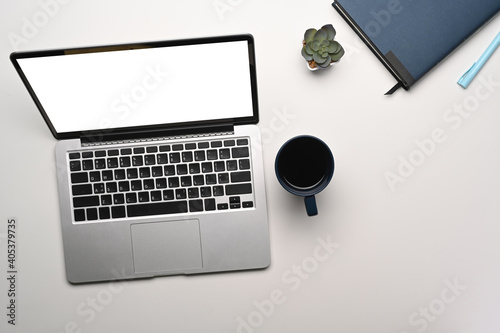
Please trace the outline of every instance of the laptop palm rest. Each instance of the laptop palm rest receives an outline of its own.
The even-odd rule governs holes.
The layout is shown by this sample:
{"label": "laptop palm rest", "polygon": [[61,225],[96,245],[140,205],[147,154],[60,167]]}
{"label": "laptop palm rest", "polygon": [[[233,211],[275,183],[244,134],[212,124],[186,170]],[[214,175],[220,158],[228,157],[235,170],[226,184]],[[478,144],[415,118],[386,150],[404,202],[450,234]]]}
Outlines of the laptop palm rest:
{"label": "laptop palm rest", "polygon": [[138,224],[131,224],[131,230],[134,268],[136,273],[157,273],[171,271],[178,271],[181,273],[186,270],[197,269],[202,267],[202,260],[200,230],[198,219]]}

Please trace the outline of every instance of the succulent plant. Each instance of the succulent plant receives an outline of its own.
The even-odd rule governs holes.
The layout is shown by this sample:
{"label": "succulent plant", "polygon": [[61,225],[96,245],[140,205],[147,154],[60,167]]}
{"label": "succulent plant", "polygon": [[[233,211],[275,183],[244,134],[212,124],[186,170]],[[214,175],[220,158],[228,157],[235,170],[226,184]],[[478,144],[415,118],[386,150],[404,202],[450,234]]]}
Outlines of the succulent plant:
{"label": "succulent plant", "polygon": [[310,68],[327,68],[331,63],[339,60],[345,54],[344,50],[340,44],[334,40],[336,32],[332,25],[328,24],[317,30],[313,28],[305,31],[301,55],[308,61]]}

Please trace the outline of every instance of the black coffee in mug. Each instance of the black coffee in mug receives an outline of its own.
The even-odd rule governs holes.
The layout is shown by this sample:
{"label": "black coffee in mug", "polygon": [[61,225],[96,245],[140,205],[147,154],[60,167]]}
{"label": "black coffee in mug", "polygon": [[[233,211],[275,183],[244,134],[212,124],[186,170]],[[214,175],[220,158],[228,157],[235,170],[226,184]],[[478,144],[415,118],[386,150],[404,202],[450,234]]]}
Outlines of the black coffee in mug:
{"label": "black coffee in mug", "polygon": [[321,140],[315,137],[307,135],[293,137],[282,146],[277,155],[275,163],[275,170],[277,178],[281,185],[290,193],[304,197],[307,212],[309,216],[317,215],[317,209],[314,195],[322,191],[328,184],[333,176],[334,166],[334,161],[333,156],[328,146]]}

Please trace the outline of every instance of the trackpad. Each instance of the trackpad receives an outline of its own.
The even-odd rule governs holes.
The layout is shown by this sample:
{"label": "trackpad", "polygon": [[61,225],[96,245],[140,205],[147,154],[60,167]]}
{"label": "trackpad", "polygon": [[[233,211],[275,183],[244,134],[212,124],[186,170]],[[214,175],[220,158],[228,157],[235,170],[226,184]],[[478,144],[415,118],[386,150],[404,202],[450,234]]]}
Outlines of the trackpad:
{"label": "trackpad", "polygon": [[181,271],[202,268],[201,240],[200,237],[199,220],[195,219],[187,220],[163,222],[154,223],[136,224],[131,225],[132,244],[133,252],[134,268],[136,273],[150,273],[170,271]]}

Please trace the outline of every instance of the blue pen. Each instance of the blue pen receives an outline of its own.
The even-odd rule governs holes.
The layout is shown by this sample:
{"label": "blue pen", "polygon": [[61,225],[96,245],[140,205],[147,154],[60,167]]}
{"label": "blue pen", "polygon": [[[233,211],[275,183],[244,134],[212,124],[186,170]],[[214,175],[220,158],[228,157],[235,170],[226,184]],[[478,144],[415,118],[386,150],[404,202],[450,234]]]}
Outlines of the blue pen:
{"label": "blue pen", "polygon": [[463,75],[458,81],[457,83],[465,89],[471,82],[490,57],[500,44],[500,31],[496,37],[481,56],[479,60],[473,64],[471,68],[466,72]]}

